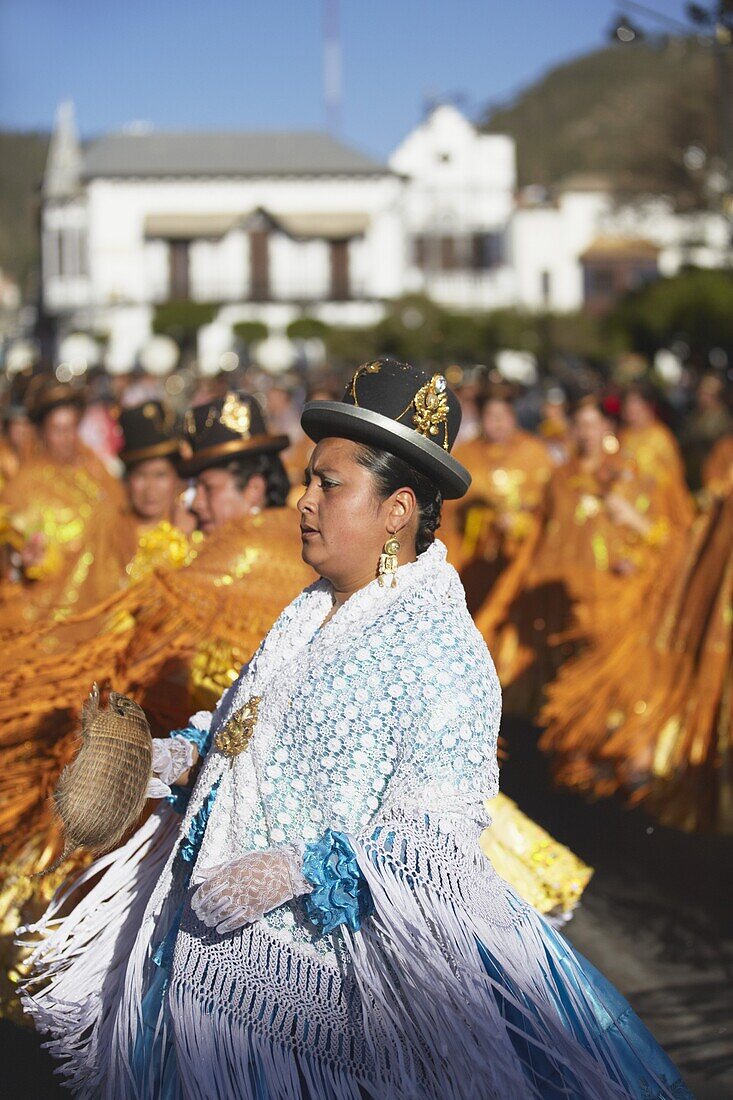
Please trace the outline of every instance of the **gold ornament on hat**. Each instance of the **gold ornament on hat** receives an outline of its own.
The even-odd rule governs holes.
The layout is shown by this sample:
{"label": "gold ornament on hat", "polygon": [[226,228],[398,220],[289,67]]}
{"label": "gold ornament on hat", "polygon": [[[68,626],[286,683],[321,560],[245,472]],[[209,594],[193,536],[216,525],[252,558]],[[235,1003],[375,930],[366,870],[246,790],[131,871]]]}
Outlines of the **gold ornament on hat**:
{"label": "gold ornament on hat", "polygon": [[250,407],[248,403],[241,401],[235,393],[229,393],[226,397],[220,417],[220,423],[229,430],[239,435],[246,440],[250,434],[251,416]]}
{"label": "gold ornament on hat", "polygon": [[449,409],[446,393],[447,384],[445,378],[442,374],[434,374],[430,381],[418,390],[413,400],[415,411],[413,418],[413,424],[416,431],[427,437],[438,436],[441,425],[443,429],[443,440],[442,445],[445,450],[449,450],[448,433],[448,426],[447,422]]}
{"label": "gold ornament on hat", "polygon": [[354,373],[350,386],[351,395],[355,406],[359,407],[356,391],[356,383],[360,376],[365,373],[375,374],[380,372],[382,365],[380,361],[376,361],[360,366]]}

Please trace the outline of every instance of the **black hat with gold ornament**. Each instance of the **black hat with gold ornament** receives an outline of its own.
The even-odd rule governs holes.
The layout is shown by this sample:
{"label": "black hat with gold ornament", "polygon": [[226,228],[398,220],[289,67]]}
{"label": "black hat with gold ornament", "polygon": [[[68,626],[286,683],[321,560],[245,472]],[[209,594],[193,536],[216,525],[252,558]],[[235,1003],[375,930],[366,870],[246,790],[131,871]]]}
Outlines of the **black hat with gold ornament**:
{"label": "black hat with gold ornament", "polygon": [[48,414],[58,408],[65,407],[73,407],[82,412],[86,404],[86,393],[84,389],[67,383],[58,382],[53,375],[36,375],[30,382],[25,393],[25,403],[29,417],[35,424],[40,424]]}
{"label": "black hat with gold ornament", "polygon": [[471,475],[450,453],[460,427],[461,411],[458,399],[449,388],[443,375],[391,359],[383,359],[358,367],[341,401],[313,401],[305,405],[301,420],[304,431],[315,443],[326,437],[347,438],[388,452],[404,460],[407,464],[433,481],[445,498],[454,499],[464,496],[471,482]]}
{"label": "black hat with gold ornament", "polygon": [[150,459],[161,458],[168,458],[177,465],[180,458],[180,442],[176,430],[176,420],[174,412],[158,400],[149,400],[137,406],[123,409],[119,415],[119,424],[123,437],[123,448],[119,456],[128,470],[139,463]]}
{"label": "black hat with gold ornament", "polygon": [[181,444],[182,458],[181,471],[184,476],[193,476],[203,470],[241,456],[263,453],[276,453],[288,447],[291,440],[285,435],[273,435],[268,433],[262,409],[254,397],[235,391],[230,391],[223,397],[189,409],[185,415],[183,440]]}

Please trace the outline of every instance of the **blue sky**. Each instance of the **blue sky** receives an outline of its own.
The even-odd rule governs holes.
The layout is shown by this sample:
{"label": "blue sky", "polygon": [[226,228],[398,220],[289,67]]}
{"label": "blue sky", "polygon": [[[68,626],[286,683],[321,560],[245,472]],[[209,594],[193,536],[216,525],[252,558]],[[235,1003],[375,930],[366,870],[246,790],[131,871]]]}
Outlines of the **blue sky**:
{"label": "blue sky", "polygon": [[[0,0],[0,126],[14,129],[49,128],[58,101],[73,98],[82,134],[92,135],[143,119],[162,129],[295,129],[324,127],[321,0],[87,0]],[[343,59],[343,106],[340,129],[343,138],[371,153],[384,157],[420,118],[426,97],[461,93],[465,110],[475,115],[484,104],[502,102],[554,64],[604,44],[613,16],[624,10],[648,27],[654,24],[615,0],[340,0]],[[655,10],[679,18],[684,8],[683,0],[647,0]]]}

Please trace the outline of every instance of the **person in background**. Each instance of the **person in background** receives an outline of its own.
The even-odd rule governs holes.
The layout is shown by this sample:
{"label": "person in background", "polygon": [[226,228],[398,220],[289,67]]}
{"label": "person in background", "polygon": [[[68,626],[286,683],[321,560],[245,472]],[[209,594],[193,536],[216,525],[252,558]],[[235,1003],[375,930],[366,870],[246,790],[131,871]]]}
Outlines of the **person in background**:
{"label": "person in background", "polygon": [[[4,525],[15,532],[20,544],[18,563],[23,599],[23,619],[26,624],[40,620],[53,609],[56,594],[64,592],[66,579],[70,581],[74,591],[73,574],[87,550],[87,541],[94,524],[107,516],[116,514],[124,505],[124,489],[92,451],[81,442],[78,431],[84,400],[79,390],[39,375],[29,386],[26,399],[29,416],[38,433],[38,451],[0,492]],[[17,623],[17,603],[14,597],[0,612],[0,630]]]}
{"label": "person in background", "polygon": [[697,388],[695,409],[688,415],[681,436],[681,444],[687,472],[687,479],[692,490],[701,488],[704,464],[712,448],[719,439],[733,431],[733,417],[725,399],[725,386],[723,380],[716,375],[708,374],[701,378]]}
{"label": "person in background", "polygon": [[667,509],[674,522],[681,527],[689,526],[693,516],[693,504],[685,483],[684,464],[679,446],[673,434],[657,415],[657,394],[651,385],[640,382],[628,387],[624,392],[621,404],[621,428],[619,432],[620,447],[634,460],[641,475],[652,479],[667,496]]}
{"label": "person in background", "polygon": [[669,538],[672,527],[664,508],[664,498],[651,479],[642,477],[632,460],[623,454],[603,406],[595,396],[586,396],[577,403],[571,415],[575,452],[568,462],[554,471],[548,488],[545,523],[525,576],[509,606],[502,610],[499,626],[491,595],[476,617],[478,628],[494,642],[497,667],[504,691],[507,710],[534,718],[539,710],[543,690],[579,643],[588,644],[637,607],[642,582]]}
{"label": "person in background", "polygon": [[37,450],[37,437],[26,408],[22,405],[10,405],[3,408],[0,414],[2,422],[2,434],[0,438],[0,489],[17,475],[20,469],[30,462]]}
{"label": "person in background", "polygon": [[[23,405],[10,405],[4,407],[0,413],[2,429],[0,436],[0,491],[17,476],[19,470],[29,462],[36,452],[37,444],[35,431],[28,417],[27,411]],[[0,513],[0,580],[18,581],[21,576],[21,554],[25,544],[25,540],[21,533],[14,529],[8,515],[4,508]]]}
{"label": "person in background", "polygon": [[459,367],[460,377],[456,393],[461,406],[462,418],[456,445],[460,445],[471,442],[481,434],[479,407],[482,389],[479,372],[482,368],[468,369],[461,371]]}
{"label": "person in background", "polygon": [[571,430],[567,410],[567,400],[564,392],[558,385],[550,385],[545,392],[541,409],[541,418],[538,428],[538,434],[546,445],[554,466],[560,466],[567,462],[572,452]]}
{"label": "person in background", "polygon": [[468,606],[472,613],[478,610],[510,563],[531,544],[538,531],[538,517],[552,469],[550,454],[542,441],[519,427],[513,405],[514,391],[506,385],[494,384],[483,393],[479,404],[481,433],[475,440],[456,446],[456,457],[471,473],[472,483],[463,502],[447,507],[444,521],[450,559],[459,571],[466,591]]}
{"label": "person in background", "polygon": [[555,781],[595,797],[619,793],[633,805],[641,805],[662,824],[690,831],[733,833],[733,784],[729,763],[733,750],[733,615],[733,451],[731,447],[727,470],[723,462],[707,486],[701,514],[684,537],[668,547],[648,580],[631,622],[621,622],[598,638],[593,648],[566,664],[550,690],[540,719],[546,730],[539,744],[551,755]]}
{"label": "person in background", "polygon": [[[123,440],[122,462],[125,472],[122,499],[105,505],[101,501],[86,521],[80,554],[63,556],[61,567],[44,573],[42,566],[27,571],[33,578],[7,592],[5,613],[0,622],[0,637],[10,634],[18,645],[21,633],[29,635],[29,644],[33,644],[40,629],[38,643],[46,654],[52,651],[59,637],[49,626],[94,607],[153,568],[185,564],[194,550],[191,538],[196,523],[180,501],[184,486],[178,473],[179,445],[174,415],[158,401],[122,411],[119,422]],[[80,627],[73,638],[76,642],[93,628]],[[70,631],[63,632],[63,644],[68,646],[72,642]],[[69,523],[74,523],[74,514],[69,512]],[[21,610],[17,618],[12,609]]]}
{"label": "person in background", "polygon": [[733,486],[733,433],[723,437],[716,443],[705,462],[703,469],[703,488],[709,493],[721,495]]}

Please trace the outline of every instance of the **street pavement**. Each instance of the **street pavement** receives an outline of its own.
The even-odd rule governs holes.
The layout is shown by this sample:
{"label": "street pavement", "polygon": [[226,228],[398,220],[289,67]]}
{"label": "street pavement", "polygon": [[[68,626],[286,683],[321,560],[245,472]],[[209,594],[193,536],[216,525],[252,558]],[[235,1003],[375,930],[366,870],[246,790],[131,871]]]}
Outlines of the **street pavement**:
{"label": "street pavement", "polygon": [[[510,753],[502,768],[502,787],[522,809],[597,869],[578,912],[565,930],[574,945],[622,991],[676,1063],[697,1100],[731,1100],[733,1093],[733,935],[731,892],[733,881],[733,845],[730,838],[691,836],[654,826],[641,810],[627,811],[615,799],[589,804],[572,794],[553,790],[548,781],[546,762],[536,750],[536,731],[525,723],[506,720],[502,731]],[[69,1096],[53,1080],[50,1061],[33,1032],[0,1020],[0,1095],[5,1100],[48,1100]]]}

